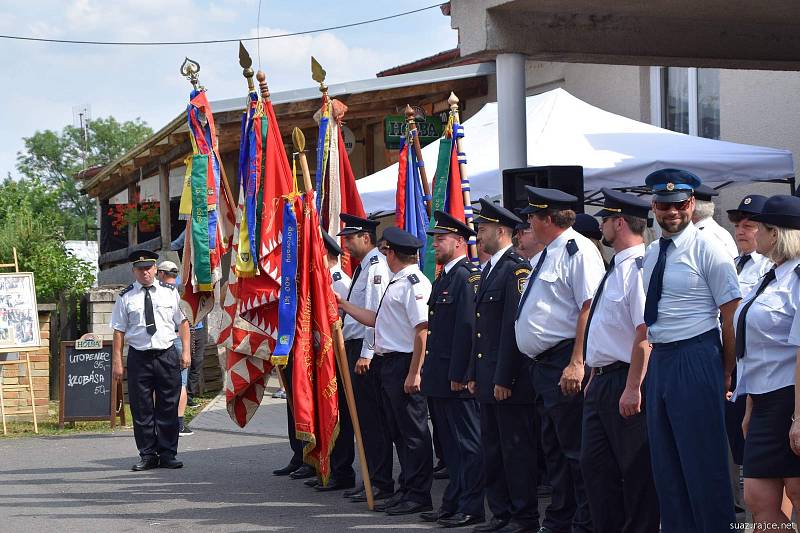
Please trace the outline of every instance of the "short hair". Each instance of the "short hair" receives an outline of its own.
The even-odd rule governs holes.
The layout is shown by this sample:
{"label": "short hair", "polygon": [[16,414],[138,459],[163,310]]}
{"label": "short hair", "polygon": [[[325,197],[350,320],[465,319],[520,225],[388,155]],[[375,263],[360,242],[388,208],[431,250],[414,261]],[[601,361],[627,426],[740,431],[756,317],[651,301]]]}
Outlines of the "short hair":
{"label": "short hair", "polygon": [[570,227],[575,223],[576,215],[575,211],[570,209],[565,209],[547,208],[547,209],[536,212],[535,215],[542,220],[548,216],[551,218],[553,224],[559,228],[566,229]]}
{"label": "short hair", "polygon": [[400,252],[396,250],[392,249],[395,255],[401,263],[408,265],[417,262],[417,253],[409,254]]}
{"label": "short hair", "polygon": [[733,211],[728,214],[728,218],[730,222],[735,224],[746,220],[750,218],[750,214],[740,211]]}
{"label": "short hair", "polygon": [[800,230],[796,229],[780,227],[762,223],[768,231],[776,230],[776,242],[772,249],[766,254],[769,259],[776,263],[780,263],[800,257]]}
{"label": "short hair", "polygon": [[694,215],[698,220],[702,220],[713,216],[715,207],[713,202],[704,200],[700,200],[696,198],[695,204]]}
{"label": "short hair", "polygon": [[369,236],[370,242],[373,246],[377,243],[377,234],[375,230],[371,231],[366,230],[362,232]]}
{"label": "short hair", "polygon": [[643,236],[647,226],[647,220],[639,217],[636,217],[626,214],[619,215],[624,219],[632,233],[639,236]]}

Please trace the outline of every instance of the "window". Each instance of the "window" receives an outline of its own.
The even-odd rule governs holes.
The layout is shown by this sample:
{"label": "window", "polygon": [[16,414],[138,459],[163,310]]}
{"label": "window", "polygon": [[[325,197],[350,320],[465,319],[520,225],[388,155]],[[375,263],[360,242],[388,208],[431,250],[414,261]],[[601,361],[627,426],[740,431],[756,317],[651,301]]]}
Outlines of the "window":
{"label": "window", "polygon": [[675,131],[714,139],[718,139],[720,134],[719,115],[719,71],[715,69],[705,69],[678,67],[651,67],[651,123]]}

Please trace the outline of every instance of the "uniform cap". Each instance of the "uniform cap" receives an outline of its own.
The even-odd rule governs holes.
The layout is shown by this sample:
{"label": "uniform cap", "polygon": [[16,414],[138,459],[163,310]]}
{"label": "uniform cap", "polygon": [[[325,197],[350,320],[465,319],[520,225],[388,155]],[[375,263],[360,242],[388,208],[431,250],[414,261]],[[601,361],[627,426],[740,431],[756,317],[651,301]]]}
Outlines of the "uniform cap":
{"label": "uniform cap", "polygon": [[528,206],[521,210],[521,214],[525,215],[530,214],[547,209],[574,210],[578,202],[578,198],[561,190],[529,186],[525,186],[528,197]]}
{"label": "uniform cap", "polygon": [[715,189],[706,185],[702,184],[694,188],[694,195],[696,199],[704,201],[712,201],[713,197],[719,196],[719,192]]}
{"label": "uniform cap", "polygon": [[342,250],[334,238],[329,235],[325,230],[321,230],[322,232],[323,239],[327,252],[334,255],[339,256],[342,254]]}
{"label": "uniform cap", "polygon": [[378,221],[345,213],[341,213],[339,216],[340,219],[345,225],[337,235],[339,236],[348,235],[364,232],[375,232],[379,224]]}
{"label": "uniform cap", "polygon": [[677,169],[668,168],[655,171],[645,178],[646,185],[650,187],[653,192],[655,201],[674,203],[683,201],[691,197],[695,188],[699,187],[702,183],[699,177],[689,171]]}
{"label": "uniform cap", "polygon": [[572,227],[575,231],[588,238],[599,240],[603,237],[599,224],[596,218],[590,215],[583,213],[578,213]]}
{"label": "uniform cap", "polygon": [[771,197],[766,200],[760,213],[755,214],[749,218],[754,221],[784,228],[795,229],[800,229],[800,197],[785,195],[777,195]]}
{"label": "uniform cap", "polygon": [[761,213],[764,205],[767,200],[767,197],[760,195],[749,195],[744,197],[736,209],[726,210],[729,215],[738,214],[749,216]]}
{"label": "uniform cap", "polygon": [[484,222],[499,224],[514,229],[522,220],[512,212],[500,205],[491,202],[485,198],[479,200],[481,207],[480,212],[475,219]]}
{"label": "uniform cap", "polygon": [[434,217],[436,222],[434,226],[427,231],[427,235],[443,234],[450,233],[459,235],[467,239],[471,236],[475,236],[475,231],[471,229],[468,225],[445,212],[438,210],[434,212]]}
{"label": "uniform cap", "polygon": [[148,268],[154,266],[158,259],[158,253],[148,250],[135,250],[129,254],[128,259],[133,265],[134,268]]}
{"label": "uniform cap", "polygon": [[603,208],[595,216],[601,218],[622,215],[626,215],[638,218],[648,219],[650,207],[649,203],[634,195],[602,187],[601,191],[604,196]]}
{"label": "uniform cap", "polygon": [[383,233],[381,239],[386,241],[388,247],[397,252],[409,255],[415,254],[417,250],[423,246],[423,242],[406,231],[396,227],[388,227]]}

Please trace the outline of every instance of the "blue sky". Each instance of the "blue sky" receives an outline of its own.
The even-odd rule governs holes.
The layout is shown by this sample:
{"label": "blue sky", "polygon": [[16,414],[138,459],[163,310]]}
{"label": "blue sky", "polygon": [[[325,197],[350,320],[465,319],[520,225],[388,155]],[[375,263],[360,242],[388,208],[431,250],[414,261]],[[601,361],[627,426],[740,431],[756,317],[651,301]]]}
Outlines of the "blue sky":
{"label": "blue sky", "polygon": [[[201,63],[201,83],[206,86],[211,101],[244,95],[246,87],[238,62],[238,43],[158,47],[122,47],[55,44],[0,40],[0,111],[4,125],[0,129],[0,178],[16,174],[16,153],[23,148],[22,138],[44,129],[59,130],[72,122],[73,106],[89,104],[94,118],[112,115],[121,121],[141,117],[156,131],[184,109],[190,85],[177,72],[186,55]],[[127,41],[165,41],[233,38],[257,35],[258,0],[4,0],[0,5],[0,33],[64,39]],[[381,70],[457,46],[457,31],[450,29],[450,21],[438,8],[396,19],[332,32],[261,41],[261,66],[272,91],[314,86],[310,76],[310,55],[314,55],[324,66],[330,83],[369,78]],[[401,2],[342,0],[335,2],[261,0],[261,36],[331,26],[397,13],[429,5],[436,0],[408,0]],[[259,57],[255,41],[246,44],[257,67]]]}

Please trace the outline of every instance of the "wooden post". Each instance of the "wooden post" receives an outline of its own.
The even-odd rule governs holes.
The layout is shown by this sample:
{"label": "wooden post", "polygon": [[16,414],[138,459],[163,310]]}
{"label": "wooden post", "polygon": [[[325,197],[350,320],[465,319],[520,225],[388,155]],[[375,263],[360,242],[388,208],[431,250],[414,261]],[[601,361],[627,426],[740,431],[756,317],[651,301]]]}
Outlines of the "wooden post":
{"label": "wooden post", "polygon": [[[413,146],[419,166],[420,176],[424,193],[426,197],[431,198],[431,188],[427,176],[427,172],[424,163],[421,146],[418,135],[411,133],[417,131],[413,110],[408,104],[404,111],[406,116],[407,124],[407,133],[413,140]],[[432,200],[428,199],[425,203],[428,216],[430,217],[432,207]],[[407,164],[411,164],[410,160]]]}
{"label": "wooden post", "polygon": [[[342,331],[342,324],[340,319],[333,324],[332,334],[334,345],[334,351],[339,372],[344,388],[346,400],[351,418],[362,477],[364,484],[368,507],[371,511],[374,507],[374,499],[364,447],[358,414],[353,391],[350,373],[350,366],[347,358]],[[304,151],[305,139],[301,130],[295,127],[292,134],[294,150],[300,166],[303,180],[302,187],[304,192],[313,190],[312,184],[306,158]]]}
{"label": "wooden post", "polygon": [[[455,141],[459,164],[459,171],[462,182],[468,181],[466,165],[466,159],[461,154],[463,153],[461,137],[456,137],[454,132],[454,140]],[[465,217],[467,225],[474,230],[471,203],[471,199],[469,187],[462,187],[463,202],[466,210],[469,209],[470,217]],[[459,100],[455,94],[451,92],[448,101],[453,119],[454,125],[459,124],[460,126],[459,108],[458,106]],[[475,244],[469,244],[469,251],[470,257],[477,258],[477,250]]]}
{"label": "wooden post", "polygon": [[171,241],[171,213],[169,183],[169,164],[161,164],[159,167],[159,178],[160,207],[159,211],[160,219],[160,233],[162,242],[161,247],[162,250],[169,250]]}
{"label": "wooden post", "polygon": [[[138,243],[138,224],[128,224],[128,241],[129,247],[134,248]],[[138,183],[133,183],[128,186],[128,203],[132,203],[137,196],[138,187]]]}

